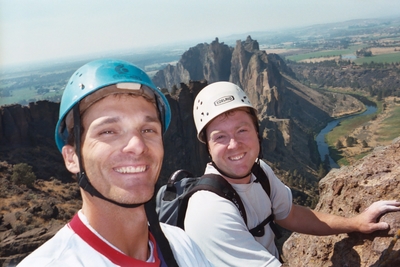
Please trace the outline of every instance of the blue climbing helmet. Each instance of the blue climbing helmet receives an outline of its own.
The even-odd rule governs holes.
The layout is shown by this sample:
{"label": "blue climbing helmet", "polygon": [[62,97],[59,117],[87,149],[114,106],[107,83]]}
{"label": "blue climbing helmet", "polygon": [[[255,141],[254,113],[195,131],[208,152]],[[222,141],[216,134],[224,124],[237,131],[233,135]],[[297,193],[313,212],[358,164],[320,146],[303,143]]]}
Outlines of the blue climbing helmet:
{"label": "blue climbing helmet", "polygon": [[92,104],[96,101],[107,95],[119,92],[134,93],[139,93],[145,97],[152,99],[155,103],[160,114],[163,133],[167,130],[171,119],[171,112],[169,104],[165,96],[153,83],[147,74],[142,70],[131,63],[120,60],[104,59],[90,62],[81,67],[72,75],[65,88],[60,104],[59,119],[56,126],[55,133],[55,138],[57,146],[60,151],[67,142],[69,134],[66,124],[66,120],[72,119],[72,112],[69,112],[78,104],[82,105],[80,109],[81,114]]}

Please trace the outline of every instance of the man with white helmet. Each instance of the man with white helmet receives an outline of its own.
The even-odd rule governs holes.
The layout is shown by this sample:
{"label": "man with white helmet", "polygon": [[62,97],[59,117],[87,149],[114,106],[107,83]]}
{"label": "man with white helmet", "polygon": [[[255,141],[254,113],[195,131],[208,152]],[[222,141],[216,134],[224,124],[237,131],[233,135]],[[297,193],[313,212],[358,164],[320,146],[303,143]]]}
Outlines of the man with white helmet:
{"label": "man with white helmet", "polygon": [[168,102],[163,93],[155,87],[148,76],[140,69],[128,62],[117,60],[95,60],[81,67],[71,77],[64,91],[60,105],[60,113],[55,132],[56,143],[63,156],[66,167],[70,172],[76,174],[81,191],[83,206],[70,222],[66,225],[51,239],[23,260],[19,266],[178,266],[211,266],[197,245],[179,228],[159,223],[156,219],[155,212],[149,201],[153,196],[155,184],[160,172],[164,153],[162,137],[169,125],[171,113]]}
{"label": "man with white helmet", "polygon": [[[247,225],[234,203],[209,191],[199,191],[193,194],[189,200],[184,223],[185,232],[199,245],[209,260],[216,266],[280,266],[278,251],[274,243],[274,233],[270,224],[264,225],[260,235],[254,235],[248,230],[256,227],[273,213],[274,221],[283,227],[296,232],[317,235],[326,235],[358,231],[367,233],[388,228],[388,224],[383,222],[376,223],[377,218],[385,212],[400,210],[400,202],[394,201],[380,201],[373,204],[364,212],[352,218],[347,218],[321,213],[293,204],[291,191],[276,176],[272,170],[261,158],[261,141],[256,111],[243,90],[231,82],[216,82],[205,87],[196,97],[193,108],[193,114],[199,140],[207,145],[208,151],[212,161],[206,166],[205,173],[219,174],[229,182],[239,195],[244,205],[247,218]],[[267,174],[270,186],[270,198],[252,171],[260,168]]]}

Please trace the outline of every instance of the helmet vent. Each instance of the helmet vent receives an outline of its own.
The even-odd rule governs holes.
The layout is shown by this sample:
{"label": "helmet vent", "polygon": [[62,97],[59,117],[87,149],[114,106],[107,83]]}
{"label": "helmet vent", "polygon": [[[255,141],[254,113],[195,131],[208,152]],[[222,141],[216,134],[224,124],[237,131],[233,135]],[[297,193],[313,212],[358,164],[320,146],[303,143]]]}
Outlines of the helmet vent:
{"label": "helmet vent", "polygon": [[80,83],[82,84],[79,84],[79,88],[82,90],[86,88],[85,87],[84,84]]}

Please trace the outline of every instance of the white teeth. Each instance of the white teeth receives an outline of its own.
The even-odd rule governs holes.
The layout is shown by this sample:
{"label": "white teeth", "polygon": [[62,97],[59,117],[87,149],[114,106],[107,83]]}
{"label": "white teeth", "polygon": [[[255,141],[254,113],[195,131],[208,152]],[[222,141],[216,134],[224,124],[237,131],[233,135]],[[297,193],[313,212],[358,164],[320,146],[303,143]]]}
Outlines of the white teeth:
{"label": "white teeth", "polygon": [[124,173],[140,173],[145,171],[146,170],[146,166],[142,166],[136,167],[128,166],[130,167],[123,167],[115,169],[116,172],[122,173],[126,174]]}
{"label": "white teeth", "polygon": [[230,157],[230,159],[234,161],[239,160],[244,157],[244,154],[241,154],[241,155],[233,157]]}

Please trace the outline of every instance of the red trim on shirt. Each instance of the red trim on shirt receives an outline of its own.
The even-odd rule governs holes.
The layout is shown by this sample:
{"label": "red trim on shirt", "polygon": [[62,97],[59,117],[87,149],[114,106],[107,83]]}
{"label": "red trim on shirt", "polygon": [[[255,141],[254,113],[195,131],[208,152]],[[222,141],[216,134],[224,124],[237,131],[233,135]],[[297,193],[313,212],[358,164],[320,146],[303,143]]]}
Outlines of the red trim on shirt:
{"label": "red trim on shirt", "polygon": [[82,222],[77,213],[73,218],[68,224],[71,229],[79,236],[90,246],[108,259],[115,264],[121,266],[127,266],[150,267],[156,267],[160,266],[160,260],[158,255],[156,243],[154,238],[149,231],[149,238],[153,245],[153,251],[155,262],[147,262],[136,259],[128,256],[113,248],[101,239],[95,234]]}

